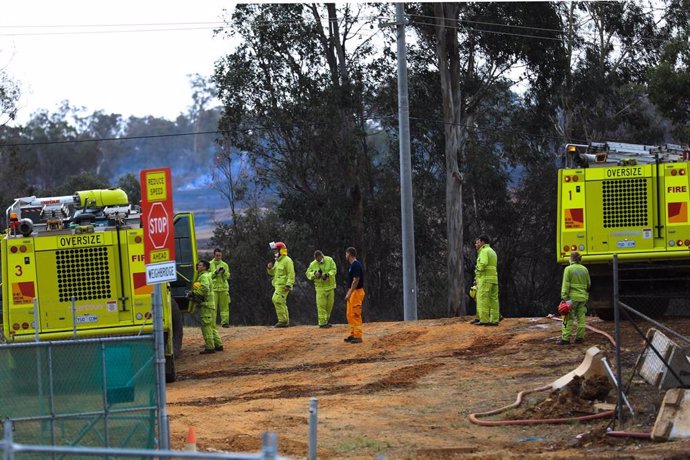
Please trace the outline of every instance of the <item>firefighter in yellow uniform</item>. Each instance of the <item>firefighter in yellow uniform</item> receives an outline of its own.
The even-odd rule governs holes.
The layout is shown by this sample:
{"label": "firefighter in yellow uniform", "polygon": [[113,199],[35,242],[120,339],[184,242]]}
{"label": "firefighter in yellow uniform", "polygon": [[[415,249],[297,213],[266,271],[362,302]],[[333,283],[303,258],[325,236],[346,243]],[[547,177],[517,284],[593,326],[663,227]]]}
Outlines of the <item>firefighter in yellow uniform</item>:
{"label": "firefighter in yellow uniform", "polygon": [[275,262],[269,262],[267,266],[267,272],[272,278],[272,284],[274,288],[274,293],[272,299],[276,312],[278,321],[273,327],[287,327],[289,324],[289,313],[286,301],[288,295],[294,284],[295,278],[294,265],[292,259],[288,257],[286,245],[282,242],[271,242],[269,245],[274,253]]}
{"label": "firefighter in yellow uniform", "polygon": [[223,345],[217,330],[215,321],[216,317],[216,311],[211,275],[209,271],[210,263],[205,260],[201,260],[197,265],[197,271],[198,273],[197,282],[194,283],[192,293],[199,301],[201,329],[205,343],[205,347],[200,354],[208,354],[223,350]]}
{"label": "firefighter in yellow uniform", "polygon": [[574,320],[577,319],[577,329],[575,343],[583,343],[585,334],[585,318],[587,310],[587,304],[591,282],[590,276],[587,268],[581,264],[582,255],[579,252],[573,251],[570,256],[570,265],[564,269],[561,291],[561,298],[569,304],[571,308],[569,314],[563,318],[562,331],[562,337],[557,343],[560,345],[568,345],[570,342],[570,338]]}
{"label": "firefighter in yellow uniform", "polygon": [[475,246],[477,250],[477,260],[475,270],[475,284],[477,288],[476,296],[477,312],[478,321],[472,323],[476,325],[491,326],[497,326],[500,319],[498,292],[497,259],[496,253],[490,246],[490,241],[489,237],[485,235],[481,235],[475,241]]}
{"label": "firefighter in yellow uniform", "polygon": [[222,254],[221,249],[217,248],[214,251],[214,258],[210,263],[210,272],[212,275],[212,287],[214,294],[216,308],[220,315],[220,321],[223,328],[229,328],[229,305],[230,301],[229,292],[229,285],[228,281],[230,276],[228,264],[222,260]]}
{"label": "firefighter in yellow uniform", "polygon": [[314,259],[309,266],[306,272],[307,279],[314,281],[316,296],[317,317],[319,328],[328,328],[332,327],[329,321],[334,303],[334,292],[336,285],[335,279],[337,270],[334,260],[330,257],[323,254],[319,249],[314,252]]}

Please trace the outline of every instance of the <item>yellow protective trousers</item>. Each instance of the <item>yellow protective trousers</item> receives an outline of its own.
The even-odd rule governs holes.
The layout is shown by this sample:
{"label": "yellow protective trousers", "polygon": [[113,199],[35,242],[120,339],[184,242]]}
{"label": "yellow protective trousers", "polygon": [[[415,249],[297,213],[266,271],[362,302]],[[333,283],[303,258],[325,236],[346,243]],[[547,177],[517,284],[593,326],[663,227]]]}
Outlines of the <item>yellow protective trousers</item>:
{"label": "yellow protective trousers", "polygon": [[334,303],[334,289],[328,289],[320,290],[316,289],[316,299],[317,313],[318,325],[326,325],[329,321]]}
{"label": "yellow protective trousers", "polygon": [[223,345],[218,332],[215,323],[216,315],[216,311],[214,307],[201,306],[200,311],[201,332],[204,339],[206,349],[212,350]]}
{"label": "yellow protective trousers", "polygon": [[480,322],[484,324],[491,323],[498,323],[500,318],[498,294],[498,285],[497,283],[484,280],[478,280],[476,297],[477,311],[477,316]]}
{"label": "yellow protective trousers", "polygon": [[229,307],[230,299],[228,291],[214,291],[215,299],[215,306],[217,311],[219,312],[221,324],[229,324]]}
{"label": "yellow protective trousers", "polygon": [[350,327],[350,335],[355,338],[362,338],[362,306],[365,296],[365,292],[363,288],[359,288],[352,291],[347,303],[347,308],[346,315],[349,327]]}
{"label": "yellow protective trousers", "polygon": [[289,323],[289,314],[287,305],[286,300],[289,292],[285,292],[284,286],[277,286],[274,292],[272,299],[276,312],[277,316],[279,322],[284,323]]}
{"label": "yellow protective trousers", "polygon": [[562,341],[569,341],[570,339],[575,320],[577,320],[577,324],[576,339],[584,339],[585,333],[585,319],[587,310],[586,301],[574,301],[570,312],[567,316],[563,318],[562,329]]}

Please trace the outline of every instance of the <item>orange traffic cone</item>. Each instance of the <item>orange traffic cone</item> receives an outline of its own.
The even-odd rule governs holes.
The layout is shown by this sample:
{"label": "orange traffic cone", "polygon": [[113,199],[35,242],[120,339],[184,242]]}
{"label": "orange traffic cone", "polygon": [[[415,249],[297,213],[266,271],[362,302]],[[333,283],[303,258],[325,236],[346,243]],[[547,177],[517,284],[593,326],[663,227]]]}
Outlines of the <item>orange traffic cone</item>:
{"label": "orange traffic cone", "polygon": [[185,443],[185,451],[197,451],[197,442],[195,430],[194,426],[189,426],[189,428]]}

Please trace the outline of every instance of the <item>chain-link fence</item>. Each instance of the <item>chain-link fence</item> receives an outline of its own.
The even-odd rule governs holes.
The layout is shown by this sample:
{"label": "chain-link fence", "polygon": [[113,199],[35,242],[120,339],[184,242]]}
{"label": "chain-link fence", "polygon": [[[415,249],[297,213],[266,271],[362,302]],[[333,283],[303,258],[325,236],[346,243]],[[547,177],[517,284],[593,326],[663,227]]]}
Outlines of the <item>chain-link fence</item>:
{"label": "chain-link fence", "polygon": [[[151,449],[155,447],[156,431],[156,379],[153,336],[119,337],[0,345],[0,420],[12,422],[14,442],[34,445],[108,447]],[[17,454],[15,458],[43,458],[36,455]]]}

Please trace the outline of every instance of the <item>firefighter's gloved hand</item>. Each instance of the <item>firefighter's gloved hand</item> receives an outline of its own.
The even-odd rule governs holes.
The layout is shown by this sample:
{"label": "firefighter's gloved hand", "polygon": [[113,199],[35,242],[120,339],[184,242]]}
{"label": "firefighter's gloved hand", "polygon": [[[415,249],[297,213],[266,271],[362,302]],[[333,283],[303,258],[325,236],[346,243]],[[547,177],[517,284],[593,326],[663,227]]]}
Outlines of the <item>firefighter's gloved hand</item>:
{"label": "firefighter's gloved hand", "polygon": [[322,274],[324,275],[322,276],[324,280],[328,279],[329,278],[329,274],[327,272],[326,274]]}
{"label": "firefighter's gloved hand", "polygon": [[322,274],[321,270],[317,270],[319,271],[316,271],[314,275],[316,277],[314,278],[320,279],[322,278]]}

